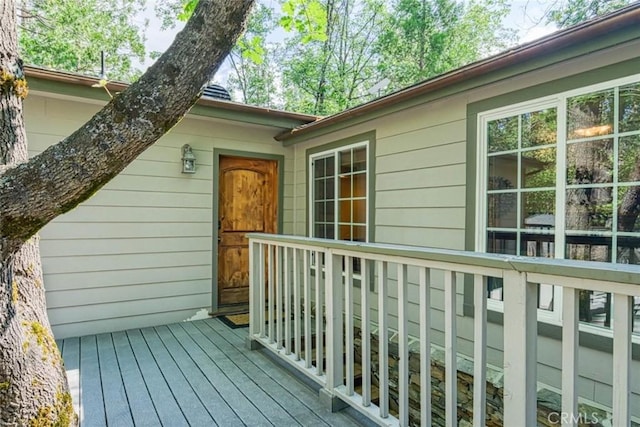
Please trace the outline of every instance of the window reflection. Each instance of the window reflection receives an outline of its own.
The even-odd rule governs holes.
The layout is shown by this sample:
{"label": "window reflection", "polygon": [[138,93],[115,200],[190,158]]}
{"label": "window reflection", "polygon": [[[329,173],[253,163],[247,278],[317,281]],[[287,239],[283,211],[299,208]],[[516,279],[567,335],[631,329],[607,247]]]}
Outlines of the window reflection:
{"label": "window reflection", "polygon": [[623,86],[619,89],[620,96],[619,107],[619,131],[622,132],[635,131],[640,130],[640,83],[637,83],[629,85]]}
{"label": "window reflection", "polygon": [[[578,260],[640,264],[640,82],[568,97],[560,113],[554,108],[515,114],[487,122],[486,133],[487,155],[486,196],[486,251],[523,256],[554,257],[557,251],[564,252],[565,258]],[[608,328],[611,318],[611,295],[602,292],[580,291],[580,320]],[[539,308],[553,310],[553,288],[540,284],[538,298]],[[502,280],[491,278],[487,292],[490,298],[502,299]],[[638,325],[635,332],[640,332],[640,297],[635,302],[634,316]],[[566,125],[566,132],[558,136],[558,121]],[[559,248],[555,247],[559,238],[565,243]],[[556,207],[556,199],[564,201],[562,205]],[[558,182],[559,173],[567,177]]]}
{"label": "window reflection", "polygon": [[614,89],[602,91],[573,97],[567,100],[567,135],[569,140],[612,134],[613,130],[614,98]]}
{"label": "window reflection", "polygon": [[610,139],[585,142],[581,142],[569,144],[567,148],[567,184],[574,184],[608,183],[613,181],[613,140]]}

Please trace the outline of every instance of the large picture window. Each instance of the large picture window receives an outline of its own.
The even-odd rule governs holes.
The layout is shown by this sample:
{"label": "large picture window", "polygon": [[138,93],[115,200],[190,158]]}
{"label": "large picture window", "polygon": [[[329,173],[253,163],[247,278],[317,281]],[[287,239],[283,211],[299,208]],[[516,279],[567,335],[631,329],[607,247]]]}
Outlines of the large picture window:
{"label": "large picture window", "polygon": [[[480,213],[478,220],[477,250],[525,256],[550,257],[603,262],[640,264],[640,76],[607,83],[484,113],[479,116],[480,153],[479,162],[478,204]],[[611,320],[611,298],[609,294],[587,291],[580,291],[580,320],[598,327],[609,327]],[[539,308],[558,321],[559,295],[550,285],[539,285]],[[488,297],[495,302],[502,300],[502,282],[495,279],[489,281]],[[640,332],[640,301],[636,301],[635,320],[635,331]]]}
{"label": "large picture window", "polygon": [[324,151],[310,156],[310,237],[368,242],[368,167],[367,163],[368,155],[368,144],[363,142],[332,150]]}

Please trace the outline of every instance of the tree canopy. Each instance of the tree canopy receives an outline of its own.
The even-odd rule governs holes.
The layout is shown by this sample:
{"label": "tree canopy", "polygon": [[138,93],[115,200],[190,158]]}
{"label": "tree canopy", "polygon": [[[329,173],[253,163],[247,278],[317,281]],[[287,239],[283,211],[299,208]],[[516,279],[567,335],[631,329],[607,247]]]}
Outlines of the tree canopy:
{"label": "tree canopy", "polygon": [[[262,1],[252,13],[247,33],[240,39],[226,60],[225,74],[214,79],[229,88],[234,100],[249,104],[321,115],[331,114],[475,61],[517,44],[517,35],[513,29],[508,29],[506,19],[511,7],[509,0],[472,0],[465,2],[453,0],[281,0],[278,6]],[[146,23],[133,21],[136,11],[144,7],[146,0],[123,0],[114,5],[91,0],[80,2],[73,0],[26,0],[20,42],[26,63],[64,70],[99,75],[100,50],[106,51],[107,73],[111,79],[133,80],[141,73],[132,66],[134,58],[142,61],[145,57],[144,42]],[[612,11],[629,4],[632,0],[556,0],[547,4],[541,20],[562,28]],[[199,0],[168,0],[155,3],[155,11],[165,29],[175,27],[177,22],[188,20]]]}
{"label": "tree canopy", "polygon": [[560,28],[565,28],[593,18],[607,14],[630,4],[636,0],[556,0],[548,10],[546,14],[547,22],[556,24]]}
{"label": "tree canopy", "polygon": [[146,53],[145,48],[145,31],[149,22],[135,20],[136,13],[145,6],[146,0],[121,0],[117,2],[107,2],[96,0],[55,0],[30,0],[22,3],[20,13],[19,46],[24,63],[55,69],[94,75],[99,75],[101,71],[101,50],[105,53],[106,70],[110,79],[132,81],[142,73],[134,67],[133,60],[144,61]]}

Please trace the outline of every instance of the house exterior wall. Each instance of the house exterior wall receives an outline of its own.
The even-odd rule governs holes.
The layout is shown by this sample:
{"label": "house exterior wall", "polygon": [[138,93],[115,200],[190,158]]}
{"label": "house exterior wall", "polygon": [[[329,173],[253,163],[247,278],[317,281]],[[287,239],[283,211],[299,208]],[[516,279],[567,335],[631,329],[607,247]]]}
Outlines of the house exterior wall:
{"label": "house exterior wall", "polygon": [[[596,52],[471,90],[434,100],[367,121],[359,120],[358,124],[295,144],[295,172],[294,233],[308,236],[307,162],[306,153],[308,149],[369,132],[375,132],[375,187],[372,204],[374,211],[374,242],[422,246],[459,250],[470,249],[469,244],[475,237],[474,220],[467,209],[469,198],[475,198],[475,189],[468,186],[467,174],[475,159],[475,153],[469,156],[468,126],[475,129],[476,123],[468,122],[468,105],[483,100],[592,70],[603,69],[608,65],[636,58],[640,49],[640,40],[615,46],[605,52]],[[580,348],[578,389],[580,396],[607,406],[611,405],[612,362],[610,353],[584,345]],[[538,380],[552,387],[560,388],[561,345],[557,339],[540,335],[538,343]],[[435,271],[432,276],[432,341],[440,345],[444,344],[444,295],[441,276]],[[458,277],[458,351],[473,356],[473,318],[463,313],[464,277]],[[502,367],[502,351],[503,331],[500,321],[489,324],[487,357],[490,364]],[[418,336],[418,306],[410,301],[418,301],[417,272],[409,270],[410,329],[413,336]],[[633,362],[631,406],[635,417],[640,417],[640,365],[637,360]],[[397,305],[393,301],[389,304],[391,316],[397,312]],[[601,81],[614,79],[603,71]],[[391,298],[395,300],[393,284],[390,284]],[[359,301],[359,295],[355,295],[354,301]],[[395,276],[390,267],[390,277]]]}
{"label": "house exterior wall", "polygon": [[[213,193],[213,148],[284,156],[285,177],[283,215],[285,233],[292,233],[293,171],[293,150],[283,147],[272,138],[280,129],[188,116],[91,198],[70,212],[56,219],[41,231],[41,251],[49,316],[56,338],[60,338],[169,323],[207,314],[211,307],[212,289],[213,210],[218,201]],[[100,104],[76,98],[55,97],[35,91],[25,100],[25,115],[31,156],[36,154],[70,134],[99,110]],[[181,146],[186,143],[191,145],[197,158],[197,172],[193,175],[181,174]]]}

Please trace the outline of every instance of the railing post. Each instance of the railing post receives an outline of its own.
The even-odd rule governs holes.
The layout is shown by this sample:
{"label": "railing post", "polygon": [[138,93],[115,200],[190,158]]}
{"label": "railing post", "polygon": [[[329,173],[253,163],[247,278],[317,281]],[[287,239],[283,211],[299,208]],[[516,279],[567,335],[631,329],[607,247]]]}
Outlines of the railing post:
{"label": "railing post", "polygon": [[327,366],[326,370],[327,380],[327,388],[332,389],[342,384],[343,376],[343,366],[342,362],[344,354],[342,334],[343,334],[343,318],[344,292],[342,280],[341,257],[332,253],[332,251],[328,251],[326,255],[327,259],[325,275],[326,279],[325,294],[327,332],[326,330],[326,350]]}
{"label": "railing post", "polygon": [[569,414],[564,425],[570,427],[574,427],[578,425],[578,406],[576,381],[578,368],[578,338],[579,334],[578,319],[578,290],[571,287],[563,287],[562,302],[562,390],[561,398],[562,400],[562,414]]}
{"label": "railing post", "polygon": [[261,333],[261,314],[264,309],[264,289],[265,285],[264,280],[264,264],[262,260],[263,248],[262,244],[250,240],[249,247],[249,265],[250,269],[249,274],[249,337],[247,338],[246,347],[251,350],[259,348],[254,336]]}
{"label": "railing post", "polygon": [[504,422],[505,426],[519,425],[525,427],[536,427],[536,410],[537,404],[536,383],[537,343],[537,288],[535,284],[526,282],[526,274],[515,271],[504,271]]}
{"label": "railing post", "polygon": [[474,277],[474,377],[473,420],[474,427],[481,427],[486,425],[486,380],[487,316],[486,308],[487,304],[487,277],[477,274]]}
{"label": "railing post", "polygon": [[345,360],[346,382],[346,394],[353,397],[354,391],[354,324],[353,301],[353,258],[347,255],[344,260],[345,264],[345,341]]}
{"label": "railing post", "polygon": [[283,301],[283,285],[282,281],[283,277],[282,266],[281,246],[275,245],[275,315],[276,337],[276,348],[280,350],[283,346],[283,309],[282,305]]}
{"label": "railing post", "polygon": [[343,384],[343,360],[344,354],[343,335],[344,319],[343,315],[344,305],[344,291],[341,256],[334,254],[330,249],[325,252],[326,259],[325,268],[325,278],[326,334],[326,389],[320,389],[320,398],[333,411],[337,411],[346,407],[345,403],[335,396],[334,389]]}
{"label": "railing post", "polygon": [[631,351],[632,340],[631,336],[632,330],[632,312],[633,302],[632,297],[625,295],[614,293],[613,298],[613,401],[612,409],[614,426],[630,426],[630,373]]}

